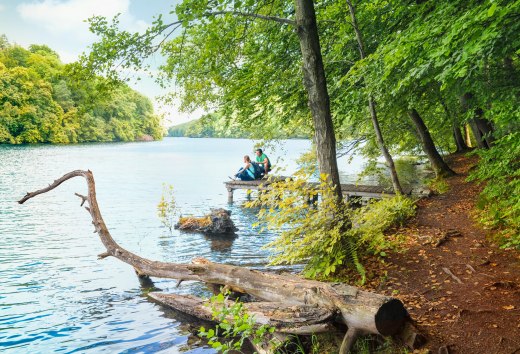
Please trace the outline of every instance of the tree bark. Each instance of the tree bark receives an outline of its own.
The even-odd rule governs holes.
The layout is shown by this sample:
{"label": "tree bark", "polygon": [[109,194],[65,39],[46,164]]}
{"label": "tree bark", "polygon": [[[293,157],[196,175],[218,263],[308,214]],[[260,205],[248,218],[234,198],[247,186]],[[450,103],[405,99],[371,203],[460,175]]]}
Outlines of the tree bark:
{"label": "tree bark", "polygon": [[468,150],[469,149],[465,142],[465,141],[461,132],[460,127],[456,122],[453,122],[452,129],[454,139],[456,146],[456,152],[463,152]]}
{"label": "tree bark", "polygon": [[[377,116],[376,106],[373,98],[369,96],[368,102],[371,119],[374,129],[377,143],[381,152],[385,159],[387,167],[389,168],[393,187],[396,194],[403,194],[403,190],[398,177],[393,159],[388,150],[384,142],[384,141]],[[366,54],[365,53],[363,38],[358,26],[354,8],[350,0],[346,0],[349,10],[358,45],[358,49],[360,54],[360,58],[364,59]]]}
{"label": "tree bark", "polygon": [[474,109],[474,113],[473,118],[468,121],[476,141],[478,148],[490,148],[494,142],[493,131],[493,127],[490,121],[484,118],[483,117],[483,111],[480,107],[475,108],[474,96],[471,92],[467,92],[460,97],[460,101],[463,111],[467,111],[469,109]]}
{"label": "tree bark", "polygon": [[426,154],[437,177],[443,177],[455,175],[455,173],[445,162],[441,156],[438,152],[436,148],[432,138],[427,128],[419,114],[414,108],[408,112],[408,114],[414,124],[416,130],[419,136],[423,150]]}
{"label": "tree bark", "polygon": [[483,114],[483,110],[478,107],[475,111],[475,117],[473,120],[477,129],[478,129],[480,138],[484,147],[490,149],[494,142],[493,131],[493,127],[490,121],[484,118],[482,118]]}
{"label": "tree bark", "polygon": [[470,121],[469,119],[469,125],[470,127],[476,142],[478,148],[482,148],[483,149],[487,148],[487,146],[484,139],[483,140],[483,135],[481,131],[480,131],[478,127],[475,119],[471,119]]}
{"label": "tree bark", "polygon": [[456,120],[452,115],[446,103],[442,97],[441,95],[440,100],[440,102],[445,112],[448,119],[448,120],[452,121],[452,132],[454,140],[456,147],[456,152],[463,152],[468,150],[468,147],[465,142],[461,132],[460,127]]}
{"label": "tree bark", "polygon": [[193,280],[213,284],[225,284],[230,290],[249,294],[263,301],[276,302],[301,306],[306,305],[316,306],[330,312],[338,314],[337,319],[351,329],[364,333],[371,333],[383,335],[392,335],[400,332],[408,316],[407,311],[399,300],[361,290],[343,283],[327,283],[303,279],[293,275],[284,275],[270,274],[241,267],[214,263],[202,258],[195,258],[191,264],[180,264],[155,261],[143,258],[123,248],[117,244],[110,234],[102,217],[96,199],[95,184],[92,172],[78,170],[66,174],[45,188],[29,193],[20,200],[20,204],[40,194],[50,191],[69,179],[80,176],[87,180],[88,190],[87,196],[78,195],[82,200],[81,206],[88,201],[86,210],[90,213],[94,227],[107,251],[99,255],[100,259],[112,256],[132,266],[139,276],[149,276],[182,280]]}
{"label": "tree bark", "polygon": [[473,148],[473,146],[471,138],[470,129],[471,129],[469,124],[467,122],[464,126],[464,130],[466,138],[466,142],[469,148]]}
{"label": "tree bark", "polygon": [[[332,323],[335,313],[326,308],[319,308],[315,306],[307,305],[292,305],[285,302],[252,302],[241,304],[246,312],[255,317],[255,323],[257,326],[266,325],[273,327],[279,332],[288,334],[307,335],[328,332],[334,329]],[[217,310],[232,307],[235,301],[230,300],[226,300],[222,303],[210,303],[210,301],[191,295],[167,294],[156,292],[152,292],[147,295],[164,305],[171,307],[177,310],[208,321],[216,321],[213,317],[213,309]],[[234,321],[233,316],[229,315],[226,319],[230,322]]]}
{"label": "tree bark", "polygon": [[330,109],[330,103],[323,64],[315,14],[314,5],[312,0],[295,0],[296,20],[296,26],[301,48],[303,67],[302,65],[304,84],[308,94],[308,101],[314,124],[314,137],[317,148],[317,156],[320,173],[327,175],[328,180],[334,185],[335,194],[340,202],[342,198],[341,189],[337,164],[336,149],[336,141]]}

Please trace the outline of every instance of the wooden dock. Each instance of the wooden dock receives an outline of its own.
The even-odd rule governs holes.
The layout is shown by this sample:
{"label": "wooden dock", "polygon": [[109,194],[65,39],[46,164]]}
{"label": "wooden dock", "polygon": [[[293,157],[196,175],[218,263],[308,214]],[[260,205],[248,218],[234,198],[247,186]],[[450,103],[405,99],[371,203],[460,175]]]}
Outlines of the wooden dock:
{"label": "wooden dock", "polygon": [[[395,194],[392,188],[375,185],[365,185],[345,184],[341,184],[342,193],[345,199],[358,198],[365,200],[372,199],[380,199],[385,197],[394,196]],[[281,176],[277,177],[272,176],[268,181],[266,179],[249,181],[233,180],[224,182],[225,185],[228,192],[228,202],[233,202],[233,194],[234,190],[268,190],[270,184],[274,182],[285,181],[288,177]],[[409,188],[404,190],[405,195],[410,195],[413,189]],[[318,183],[309,182],[307,185],[310,187],[317,187]]]}

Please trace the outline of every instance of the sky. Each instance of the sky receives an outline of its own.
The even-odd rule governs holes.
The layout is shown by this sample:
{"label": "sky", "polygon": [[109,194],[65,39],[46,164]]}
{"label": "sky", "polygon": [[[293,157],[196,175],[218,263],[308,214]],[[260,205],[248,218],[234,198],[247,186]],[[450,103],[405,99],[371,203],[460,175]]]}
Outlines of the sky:
{"label": "sky", "polygon": [[[10,42],[26,47],[32,44],[45,44],[57,52],[63,62],[67,63],[75,61],[81,53],[88,50],[88,46],[96,40],[95,36],[88,31],[88,24],[84,21],[95,14],[111,18],[120,13],[120,20],[122,28],[132,31],[139,31],[145,29],[152,21],[154,16],[160,13],[166,14],[171,11],[180,0],[0,0],[0,34],[5,34]],[[197,111],[191,114],[179,113],[175,104],[170,106],[162,107],[155,97],[163,93],[157,84],[150,78],[142,78],[139,82],[129,83],[133,88],[151,98],[158,113],[164,114],[166,126],[185,122],[189,120],[199,118],[203,111]]]}

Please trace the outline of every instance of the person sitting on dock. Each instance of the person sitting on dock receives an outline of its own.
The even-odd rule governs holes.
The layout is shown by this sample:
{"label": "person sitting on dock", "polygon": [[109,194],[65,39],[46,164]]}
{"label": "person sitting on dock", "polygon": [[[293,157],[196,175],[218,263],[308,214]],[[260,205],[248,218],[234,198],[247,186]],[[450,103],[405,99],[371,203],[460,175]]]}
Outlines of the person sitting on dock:
{"label": "person sitting on dock", "polygon": [[265,153],[263,153],[262,149],[258,148],[255,152],[256,156],[256,161],[260,166],[262,168],[264,177],[267,176],[269,171],[271,171],[271,163],[269,159]]}
{"label": "person sitting on dock", "polygon": [[255,180],[255,169],[251,160],[249,156],[245,154],[244,159],[244,167],[240,168],[240,169],[236,175],[235,173],[235,177],[243,181],[250,181]]}

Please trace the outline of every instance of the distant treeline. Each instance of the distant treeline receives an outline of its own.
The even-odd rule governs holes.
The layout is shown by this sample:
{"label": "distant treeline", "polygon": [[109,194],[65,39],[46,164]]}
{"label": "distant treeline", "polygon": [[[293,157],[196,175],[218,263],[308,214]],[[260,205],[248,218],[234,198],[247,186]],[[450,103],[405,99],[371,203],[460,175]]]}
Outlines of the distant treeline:
{"label": "distant treeline", "polygon": [[[235,123],[223,115],[216,113],[207,114],[197,120],[173,126],[168,129],[168,136],[173,137],[181,137],[204,138],[212,137],[215,138],[248,138],[255,139],[264,138],[266,135],[264,125],[262,134],[258,133],[263,122],[259,121],[259,126],[253,126],[249,128],[244,128],[244,126],[237,122]],[[294,131],[288,132],[281,129],[268,136],[271,138],[308,138],[309,136],[303,131]]]}
{"label": "distant treeline", "polygon": [[68,66],[61,62],[56,52],[44,45],[32,45],[25,49],[15,44],[10,44],[3,34],[0,38],[0,144],[43,143],[63,143],[129,141],[145,139],[161,139],[163,134],[160,119],[154,112],[150,100],[127,86],[123,85],[100,91],[97,89],[100,79],[75,81],[67,73]]}

